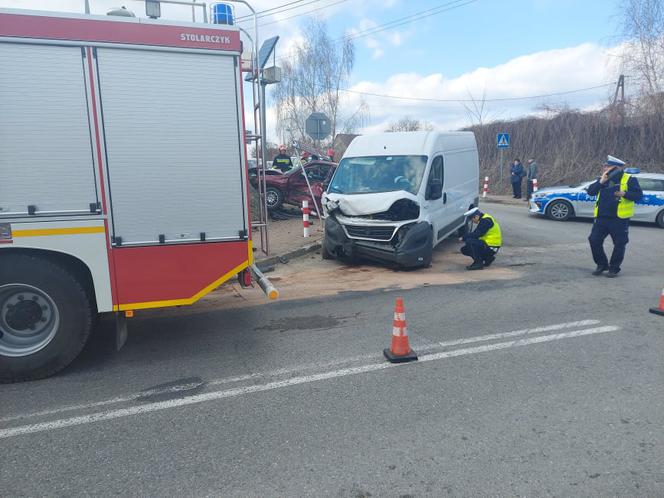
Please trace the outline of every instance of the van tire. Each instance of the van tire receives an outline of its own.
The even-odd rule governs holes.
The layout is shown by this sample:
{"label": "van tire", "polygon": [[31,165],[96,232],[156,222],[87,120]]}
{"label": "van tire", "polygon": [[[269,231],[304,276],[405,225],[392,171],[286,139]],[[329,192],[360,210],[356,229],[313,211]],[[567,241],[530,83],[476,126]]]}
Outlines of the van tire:
{"label": "van tire", "polygon": [[419,264],[411,268],[427,268],[431,266],[433,257],[434,242],[433,227],[429,225],[427,249],[423,257],[423,261]]}
{"label": "van tire", "polygon": [[427,268],[431,266],[433,257],[433,246],[431,245],[428,250],[426,254],[422,263],[421,268]]}
{"label": "van tire", "polygon": [[[0,266],[0,352],[0,383],[16,382],[39,379],[55,374],[70,364],[79,354],[88,340],[92,325],[94,308],[83,285],[67,268],[43,258],[19,254],[2,255]],[[28,329],[37,330],[30,339]],[[19,306],[23,306],[18,313],[14,310]]]}
{"label": "van tire", "polygon": [[323,260],[331,260],[335,259],[333,254],[330,253],[327,249],[324,241],[323,241],[321,249],[321,256]]}

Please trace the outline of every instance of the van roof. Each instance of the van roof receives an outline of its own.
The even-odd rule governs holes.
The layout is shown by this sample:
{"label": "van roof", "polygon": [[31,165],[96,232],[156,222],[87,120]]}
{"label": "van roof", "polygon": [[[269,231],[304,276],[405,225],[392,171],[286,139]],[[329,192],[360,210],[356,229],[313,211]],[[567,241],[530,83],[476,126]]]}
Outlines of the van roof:
{"label": "van roof", "polygon": [[356,157],[376,155],[430,155],[436,152],[447,150],[463,148],[475,148],[476,144],[473,132],[450,132],[428,131],[417,131],[413,132],[388,132],[376,134],[358,136],[352,141],[344,154],[344,157]]}

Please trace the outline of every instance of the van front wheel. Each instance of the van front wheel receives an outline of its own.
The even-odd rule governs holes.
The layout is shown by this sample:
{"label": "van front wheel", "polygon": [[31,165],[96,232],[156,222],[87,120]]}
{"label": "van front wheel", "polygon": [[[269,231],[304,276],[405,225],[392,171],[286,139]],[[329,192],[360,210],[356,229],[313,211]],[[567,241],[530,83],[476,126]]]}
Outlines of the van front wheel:
{"label": "van front wheel", "polygon": [[321,255],[323,260],[330,260],[335,259],[333,254],[332,254],[328,251],[324,241],[323,241],[321,249]]}
{"label": "van front wheel", "polygon": [[431,244],[428,249],[424,257],[424,259],[421,266],[423,268],[427,268],[432,265],[433,252],[433,248]]}

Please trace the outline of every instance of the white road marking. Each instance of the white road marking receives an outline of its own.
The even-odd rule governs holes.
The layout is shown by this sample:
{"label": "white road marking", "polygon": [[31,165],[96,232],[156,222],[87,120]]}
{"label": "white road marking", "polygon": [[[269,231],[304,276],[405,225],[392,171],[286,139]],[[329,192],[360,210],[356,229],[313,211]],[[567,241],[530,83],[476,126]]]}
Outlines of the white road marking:
{"label": "white road marking", "polygon": [[512,347],[516,347],[547,342],[569,338],[577,337],[594,334],[605,333],[620,330],[619,326],[604,326],[599,327],[563,333],[540,336],[532,338],[527,338],[481,346],[471,348],[459,349],[426,355],[419,358],[419,361],[432,361],[464,355],[504,349]]}
{"label": "white road marking", "polygon": [[125,396],[117,397],[101,401],[75,405],[71,405],[27,414],[10,416],[8,417],[0,418],[0,422],[6,422],[21,419],[52,415],[69,411],[82,410],[135,401],[140,398],[152,395],[174,393],[189,390],[200,386],[202,382],[188,383],[161,389],[148,390]]}
{"label": "white road marking", "polygon": [[[0,418],[0,423],[23,419],[42,417],[71,411],[86,410],[107,406],[132,402],[150,395],[175,393],[195,388],[199,384],[183,384],[162,389],[148,390],[100,401],[66,406],[25,414],[16,415]],[[243,382],[248,380],[263,379],[298,373],[308,370],[325,368],[377,359],[382,356],[378,354],[366,354],[347,358],[343,358],[327,362],[310,364],[289,368],[276,369],[272,371],[247,374],[205,381],[206,386],[214,386],[233,383]],[[420,345],[415,348],[418,353],[440,348],[517,336],[533,334],[573,328],[597,325],[601,321],[588,319],[508,332]]]}
{"label": "white road marking", "polygon": [[465,344],[494,340],[523,335],[528,335],[545,332],[596,325],[601,322],[598,320],[583,320],[581,321],[571,322],[515,331],[503,333],[499,333],[481,336],[448,341],[438,342],[418,348],[421,350],[426,350],[435,349],[439,347],[447,347]]}
{"label": "white road marking", "polygon": [[[268,391],[286,387],[392,368],[418,365],[415,363],[395,364],[383,362],[325,372],[312,375],[295,377],[288,379],[249,386],[198,394],[183,398],[143,404],[126,408],[55,420],[48,422],[19,426],[0,430],[0,439],[70,427],[87,424],[196,404],[254,393]],[[620,330],[618,326],[606,326],[529,338],[523,338],[511,341],[436,353],[421,356],[419,362],[426,362],[467,355],[511,348],[594,334],[605,333]]]}
{"label": "white road marking", "polygon": [[[127,403],[150,395],[174,393],[191,389],[198,386],[185,384],[157,390],[150,390],[91,403],[73,405],[19,415],[0,418],[0,422],[7,422],[20,419],[32,418],[79,410],[84,410],[117,404]],[[442,347],[447,347],[478,342],[482,342],[504,338],[552,331],[600,324],[600,320],[582,320],[580,321],[570,322],[508,332],[421,345],[416,348],[418,352],[428,351]],[[296,373],[316,368],[317,369],[378,358],[377,354],[365,354],[354,357],[290,368],[277,369],[269,372],[248,374],[212,380],[205,384],[211,386],[242,382],[248,380],[267,378]]]}

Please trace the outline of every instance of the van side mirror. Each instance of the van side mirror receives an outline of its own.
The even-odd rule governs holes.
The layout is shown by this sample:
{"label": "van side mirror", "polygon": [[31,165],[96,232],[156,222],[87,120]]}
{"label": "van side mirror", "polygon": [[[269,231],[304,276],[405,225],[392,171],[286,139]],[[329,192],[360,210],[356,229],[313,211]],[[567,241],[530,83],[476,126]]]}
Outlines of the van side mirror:
{"label": "van side mirror", "polygon": [[428,190],[426,198],[429,200],[441,199],[442,195],[442,184],[441,180],[437,179],[432,179],[428,186]]}

